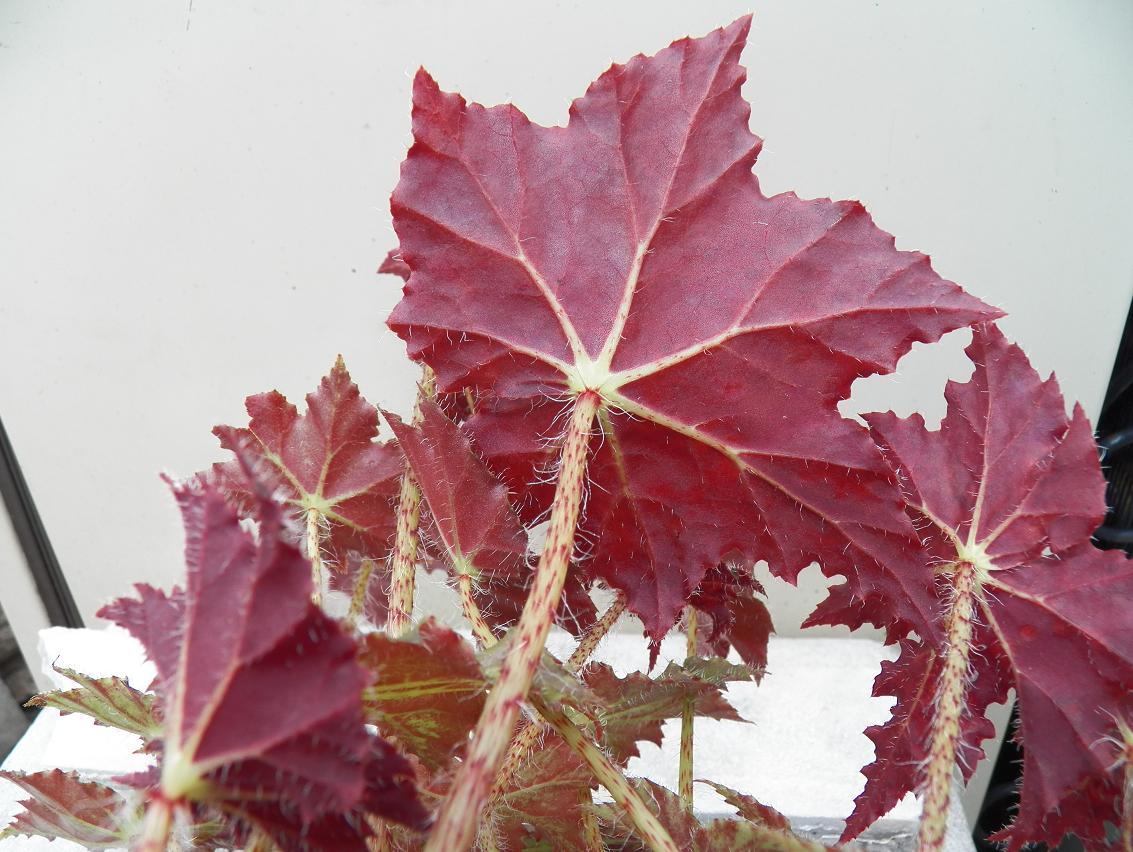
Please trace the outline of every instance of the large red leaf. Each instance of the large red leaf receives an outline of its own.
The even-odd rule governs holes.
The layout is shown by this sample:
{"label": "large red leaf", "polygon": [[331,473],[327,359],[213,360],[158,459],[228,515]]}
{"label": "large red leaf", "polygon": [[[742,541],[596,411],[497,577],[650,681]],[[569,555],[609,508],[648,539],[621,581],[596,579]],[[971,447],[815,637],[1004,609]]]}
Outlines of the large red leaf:
{"label": "large red leaf", "polygon": [[[504,629],[519,619],[533,575],[526,559],[528,538],[511,506],[508,491],[477,453],[468,435],[432,401],[420,401],[421,422],[416,426],[407,425],[393,414],[386,417],[413,470],[429,511],[428,516],[439,543],[440,560],[453,574],[468,574],[472,579],[473,596],[483,617],[493,628]],[[556,618],[577,635],[595,622],[595,607],[576,574],[568,579]]]}
{"label": "large red leaf", "polygon": [[[392,501],[398,490],[402,467],[394,446],[374,440],[378,433],[378,411],[362,397],[340,357],[317,391],[306,396],[307,411],[303,415],[276,390],[246,398],[246,406],[251,419],[248,428],[218,426],[213,430],[225,448],[248,455],[256,461],[256,475],[267,480],[300,513],[314,508],[330,523],[326,545],[340,562],[345,562],[344,552],[350,548],[381,559],[387,554],[396,521]],[[224,488],[241,503],[256,506],[256,499],[248,494],[246,480],[237,461],[213,468]]]}
{"label": "large red leaf", "polygon": [[1116,734],[1115,719],[1127,717],[1133,694],[1133,636],[1128,628],[1128,602],[1133,594],[1133,565],[1121,553],[1096,551],[1088,539],[1105,514],[1104,483],[1090,426],[1079,406],[1069,419],[1055,379],[1041,381],[1021,351],[991,325],[977,327],[967,354],[977,366],[969,382],[947,386],[948,412],[938,431],[929,431],[918,414],[903,420],[890,413],[866,417],[902,485],[911,515],[920,530],[924,560],[935,568],[943,615],[933,631],[905,644],[899,661],[885,666],[874,691],[899,698],[893,720],[869,733],[877,745],[879,762],[866,769],[868,782],[847,833],[857,832],[919,782],[935,705],[945,619],[953,598],[957,565],[974,565],[976,610],[961,732],[960,764],[970,774],[979,756],[978,742],[994,732],[984,713],[988,703],[1004,700],[1008,687],[1018,690],[1025,758],[1020,810],[1009,835],[1013,845],[1043,840],[1054,844],[1071,829],[1086,839],[1103,836],[1102,816],[1115,816],[1116,788],[1109,772],[1115,754],[1104,738]]}
{"label": "large red leaf", "polygon": [[[272,811],[280,822],[291,821],[302,827],[357,811],[373,793],[374,748],[382,746],[365,728],[360,697],[368,676],[358,663],[356,642],[312,602],[309,562],[284,537],[281,507],[260,495],[258,537],[244,529],[237,514],[218,489],[195,482],[174,488],[185,524],[188,573],[185,591],[170,599],[143,589],[143,601],[118,601],[102,611],[141,637],[162,674],[157,684],[164,724],[159,784],[163,798],[175,803],[204,802],[256,822]],[[420,825],[428,816],[398,778],[411,772],[405,762],[383,760],[387,785],[405,805],[389,817]],[[158,623],[170,624],[178,611],[181,617],[165,636],[156,636],[149,628]],[[306,700],[280,700],[301,693]]]}
{"label": "large red leaf", "polygon": [[602,436],[590,465],[592,487],[582,529],[595,543],[587,571],[622,591],[655,638],[670,626],[706,571],[730,554],[767,560],[788,579],[817,558],[829,573],[854,573],[861,620],[883,616],[877,598],[903,584],[899,616],[917,625],[928,616],[931,591],[918,579],[906,581],[893,538],[912,535],[886,468],[862,429],[839,416],[836,406],[859,376],[890,371],[914,341],[931,341],[950,330],[997,314],[933,272],[925,255],[900,251],[858,203],[764,195],[751,171],[761,144],[746,126],[750,109],[739,93],[746,74],[738,63],[750,22],[745,17],[729,27],[609,69],[572,105],[566,127],[539,127],[511,105],[485,108],[443,91],[423,70],[414,80],[413,143],[391,202],[401,255],[412,273],[389,324],[408,344],[410,354],[435,368],[442,391],[470,387],[495,411],[496,444],[526,457],[557,434],[556,417],[569,397],[588,388],[602,395]]}

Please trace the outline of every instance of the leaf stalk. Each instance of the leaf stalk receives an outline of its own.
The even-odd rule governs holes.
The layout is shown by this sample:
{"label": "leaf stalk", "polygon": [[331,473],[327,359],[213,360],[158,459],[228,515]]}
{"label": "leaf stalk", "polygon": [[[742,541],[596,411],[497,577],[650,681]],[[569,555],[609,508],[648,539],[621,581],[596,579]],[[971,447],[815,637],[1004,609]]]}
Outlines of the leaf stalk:
{"label": "leaf stalk", "polygon": [[976,593],[978,582],[976,566],[965,560],[956,563],[953,576],[954,594],[948,616],[944,667],[941,674],[937,705],[932,724],[928,761],[926,765],[922,815],[918,843],[919,852],[940,852],[943,848],[954,773],[957,759],[973,632]]}
{"label": "leaf stalk", "polygon": [[[681,734],[679,756],[678,793],[681,804],[685,810],[691,813],[693,809],[693,768],[694,746],[695,702],[694,697],[686,697],[683,704],[681,722]],[[691,606],[686,608],[687,631],[686,636],[686,657],[695,657],[697,653],[697,632],[698,624],[697,611]]]}
{"label": "leaf stalk", "polygon": [[488,798],[494,778],[510,741],[517,718],[538,666],[566,578],[573,551],[576,527],[581,510],[591,429],[602,400],[596,393],[586,392],[577,396],[564,442],[560,468],[546,542],[536,570],[533,586],[516,628],[516,637],[502,666],[498,682],[491,691],[467,753],[426,845],[426,852],[453,852],[469,848],[475,838],[478,820]]}

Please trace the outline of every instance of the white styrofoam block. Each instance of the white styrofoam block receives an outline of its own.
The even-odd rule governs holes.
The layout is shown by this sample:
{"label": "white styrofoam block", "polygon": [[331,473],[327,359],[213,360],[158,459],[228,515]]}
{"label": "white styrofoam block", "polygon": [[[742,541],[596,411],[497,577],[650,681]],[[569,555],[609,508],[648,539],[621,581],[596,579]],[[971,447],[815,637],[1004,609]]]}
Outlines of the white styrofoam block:
{"label": "white styrofoam block", "polygon": [[[893,700],[874,698],[870,692],[882,660],[892,658],[893,649],[869,639],[771,637],[768,670],[761,684],[731,684],[727,694],[741,716],[752,724],[704,719],[696,720],[694,775],[741,790],[793,817],[848,817],[865,782],[860,770],[874,759],[873,744],[864,734],[865,728],[886,721]],[[679,757],[680,720],[665,722],[663,746],[641,743],[641,757],[631,761],[628,770],[676,790]],[[609,663],[620,676],[648,666],[648,651],[640,636],[616,632],[604,639],[593,659]],[[715,791],[703,784],[694,785],[694,807],[705,814],[732,812]],[[684,638],[671,635],[663,641],[657,667],[685,657]],[[916,820],[920,813],[919,803],[909,794],[888,814],[888,818]],[[569,636],[556,633],[548,643],[554,654],[565,655],[574,646]]]}

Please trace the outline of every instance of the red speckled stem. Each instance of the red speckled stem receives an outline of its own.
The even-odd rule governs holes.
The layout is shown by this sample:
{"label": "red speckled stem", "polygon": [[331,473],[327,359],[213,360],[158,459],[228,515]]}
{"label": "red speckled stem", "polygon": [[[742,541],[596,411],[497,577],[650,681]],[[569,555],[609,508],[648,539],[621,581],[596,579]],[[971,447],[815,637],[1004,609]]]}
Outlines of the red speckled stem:
{"label": "red speckled stem", "polygon": [[938,852],[943,849],[954,772],[960,735],[972,637],[977,581],[975,567],[964,560],[956,563],[953,576],[954,594],[948,617],[944,667],[941,676],[936,710],[933,720],[928,761],[926,765],[922,817],[917,848],[923,852]]}
{"label": "red speckled stem", "polygon": [[321,515],[317,508],[311,508],[307,510],[306,523],[306,540],[308,556],[311,562],[312,580],[312,600],[317,605],[321,605],[323,593],[323,566],[321,554]]}
{"label": "red speckled stem", "polygon": [[457,852],[470,848],[478,831],[476,826],[509,743],[524,699],[534,677],[559,601],[573,551],[576,525],[581,509],[592,424],[602,402],[599,394],[588,390],[577,397],[563,447],[561,464],[546,542],[538,564],[532,588],[515,631],[516,635],[501,668],[499,680],[491,691],[469,747],[468,754],[439,813],[437,825],[429,836],[425,852]]}
{"label": "red speckled stem", "polygon": [[392,556],[391,573],[391,584],[388,603],[387,630],[390,636],[399,637],[407,631],[410,625],[414,599],[418,540],[417,532],[420,518],[421,495],[413,472],[407,466],[402,478],[397,514],[395,548]]}
{"label": "red speckled stem", "polygon": [[[421,494],[412,470],[407,464],[402,477],[397,513],[395,545],[391,562],[391,584],[388,599],[387,631],[390,636],[399,637],[410,628],[414,601],[418,543],[418,530],[421,506]],[[420,404],[422,399],[435,397],[435,377],[431,369],[426,366],[423,371],[422,381],[419,387],[412,420],[415,425],[421,421]]]}
{"label": "red speckled stem", "polygon": [[625,594],[619,591],[611,605],[583,636],[578,645],[565,664],[566,669],[572,673],[578,672],[587,662],[593,654],[600,642],[612,628],[626,609],[626,599]]}

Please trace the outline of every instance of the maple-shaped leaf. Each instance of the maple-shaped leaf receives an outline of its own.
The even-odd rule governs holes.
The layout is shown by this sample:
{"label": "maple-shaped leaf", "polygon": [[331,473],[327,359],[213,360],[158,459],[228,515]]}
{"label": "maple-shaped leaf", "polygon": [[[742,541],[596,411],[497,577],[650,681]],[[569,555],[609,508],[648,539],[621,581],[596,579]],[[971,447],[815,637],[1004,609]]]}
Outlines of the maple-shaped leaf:
{"label": "maple-shaped leaf", "polygon": [[77,774],[54,770],[31,773],[0,771],[0,778],[18,785],[32,796],[20,803],[24,809],[0,833],[0,840],[22,836],[69,840],[89,849],[120,848],[128,845],[132,831],[138,823],[140,808],[114,789],[103,784],[82,780]]}
{"label": "maple-shaped leaf", "polygon": [[[511,506],[506,488],[478,455],[469,436],[431,400],[420,401],[421,422],[410,427],[394,415],[385,415],[413,471],[429,509],[429,516],[440,546],[442,563],[458,578],[463,574],[471,580],[472,596],[482,616],[493,628],[502,631],[519,619],[533,575],[527,563],[527,535]],[[596,618],[595,608],[578,576],[569,579],[558,609],[557,620],[577,635],[589,627]]]}
{"label": "maple-shaped leaf", "polygon": [[758,681],[766,670],[769,639],[774,630],[770,613],[765,604],[755,595],[764,593],[762,586],[753,578],[751,568],[725,561],[708,571],[688,602],[709,618],[697,620],[697,642],[719,657],[725,658],[733,647]]}
{"label": "maple-shaped leaf", "polygon": [[508,790],[501,795],[490,815],[491,824],[484,828],[493,832],[499,848],[513,849],[526,848],[526,844],[546,842],[555,850],[573,850],[586,848],[583,838],[582,797],[589,799],[590,787],[593,782],[590,770],[566,743],[549,732],[546,741],[525,760]]}
{"label": "maple-shaped leaf", "polygon": [[[251,420],[247,428],[219,426],[212,430],[226,449],[247,454],[255,464],[255,474],[269,483],[299,513],[314,509],[330,524],[324,547],[342,563],[345,551],[352,549],[381,559],[388,553],[396,522],[392,502],[398,490],[402,466],[395,446],[375,441],[378,431],[378,412],[361,395],[340,357],[314,393],[306,395],[307,410],[303,415],[277,391],[250,396],[245,403]],[[248,490],[247,479],[238,461],[214,466],[213,474],[236,502],[254,509],[258,503]]]}
{"label": "maple-shaped leaf", "polygon": [[[755,849],[764,852],[823,852],[827,847],[794,834],[788,827],[772,826],[761,820],[751,821],[743,817],[743,806],[739,818],[713,820],[705,824],[685,808],[676,794],[653,782],[643,779],[635,779],[633,783],[641,797],[654,813],[682,852],[748,852]],[[602,821],[603,833],[612,849],[633,841],[632,828],[615,808],[609,805],[601,805],[594,808]]]}
{"label": "maple-shaped leaf", "polygon": [[70,669],[53,665],[55,671],[78,684],[77,688],[53,691],[35,696],[25,704],[30,707],[50,707],[58,710],[63,714],[76,713],[93,718],[96,723],[133,733],[147,740],[159,737],[161,730],[161,722],[155,707],[155,695],[134,689],[125,679],[114,677],[93,678]]}
{"label": "maple-shaped leaf", "polygon": [[376,632],[362,639],[361,663],[373,676],[374,683],[365,690],[363,704],[367,720],[376,725],[386,735],[393,737],[430,769],[445,767],[465,744],[481,713],[488,685],[470,644],[457,633],[430,618],[420,624],[414,633],[397,640]]}
{"label": "maple-shaped leaf", "polygon": [[[169,617],[173,598],[183,615],[170,634],[146,649],[164,670],[157,687],[164,721],[159,781],[162,800],[180,808],[203,802],[230,813],[241,813],[244,806],[295,814],[304,826],[321,817],[349,813],[363,802],[372,783],[368,771],[376,741],[365,729],[360,697],[368,677],[356,660],[357,646],[351,637],[312,602],[309,562],[285,537],[282,511],[259,486],[259,536],[244,529],[236,511],[217,488],[193,482],[174,488],[186,530],[187,581],[184,592],[171,599],[149,595],[144,601],[118,601],[102,614],[124,616],[126,628],[153,623],[158,619],[138,615],[156,610]],[[424,819],[420,808],[389,817],[414,822]],[[171,641],[177,641],[177,653],[171,657]],[[303,700],[284,700],[299,694]]]}
{"label": "maple-shaped leaf", "polygon": [[993,325],[977,326],[967,353],[976,366],[970,381],[947,386],[948,412],[937,431],[928,430],[919,414],[902,420],[892,413],[867,415],[868,425],[900,480],[909,511],[920,531],[925,569],[935,570],[941,614],[929,632],[904,642],[900,659],[884,666],[874,693],[898,697],[892,720],[868,732],[877,746],[878,762],[866,768],[867,785],[848,824],[846,837],[858,832],[907,792],[922,785],[931,728],[950,708],[956,723],[957,761],[969,776],[980,756],[979,741],[994,732],[984,713],[989,703],[1004,700],[1009,688],[1017,690],[1025,755],[1019,814],[1007,835],[1013,848],[1031,840],[1055,844],[1069,830],[1088,840],[1105,833],[1097,813],[1115,815],[1117,791],[1109,770],[1115,755],[1106,741],[1133,703],[1133,635],[1128,629],[1128,601],[1133,599],[1133,566],[1121,552],[1101,552],[1088,539],[1105,514],[1104,485],[1091,428],[1079,405],[1069,417],[1054,377],[1042,382],[1018,347],[1009,344]]}
{"label": "maple-shaped leaf", "polygon": [[633,757],[639,756],[638,741],[648,741],[660,746],[662,742],[662,727],[665,720],[681,716],[687,699],[693,698],[695,715],[735,721],[744,721],[723,695],[720,682],[700,678],[684,667],[672,664],[656,680],[638,672],[619,678],[607,664],[593,663],[584,669],[582,674],[585,684],[601,700],[599,714],[601,743],[616,762],[623,766]]}
{"label": "maple-shaped leaf", "polygon": [[[414,79],[413,143],[390,202],[402,258],[412,272],[388,324],[408,343],[409,354],[434,368],[442,391],[470,387],[495,415],[496,443],[526,458],[561,435],[563,411],[573,396],[589,390],[601,396],[601,440],[594,441],[583,536],[594,543],[586,571],[622,591],[654,639],[668,631],[706,571],[733,553],[746,560],[765,559],[788,579],[817,558],[828,573],[852,574],[860,597],[870,602],[886,593],[901,602],[896,616],[918,626],[930,612],[930,590],[901,589],[902,566],[891,540],[912,534],[886,468],[862,427],[840,417],[836,407],[860,376],[890,371],[915,341],[932,342],[946,332],[999,314],[934,273],[925,255],[895,250],[893,237],[877,228],[860,203],[764,195],[751,171],[762,143],[750,132],[739,59],[750,23],[746,17],[728,27],[608,69],[570,109],[566,127],[538,127],[512,105],[485,108],[443,91],[424,70]],[[879,616],[883,609],[871,604],[859,616]]]}

